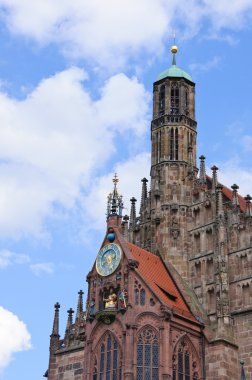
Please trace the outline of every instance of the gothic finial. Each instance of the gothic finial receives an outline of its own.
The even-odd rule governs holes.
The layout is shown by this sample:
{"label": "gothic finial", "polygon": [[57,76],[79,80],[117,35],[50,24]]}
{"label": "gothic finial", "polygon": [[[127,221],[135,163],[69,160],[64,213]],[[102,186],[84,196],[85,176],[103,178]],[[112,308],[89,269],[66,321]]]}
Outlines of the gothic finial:
{"label": "gothic finial", "polygon": [[251,211],[251,202],[252,198],[249,194],[245,197],[244,198],[246,202],[246,216],[251,216],[252,212]]}
{"label": "gothic finial", "polygon": [[77,310],[76,315],[76,321],[78,321],[82,319],[83,319],[83,295],[84,293],[81,289],[78,293],[79,297],[78,298]]}
{"label": "gothic finial", "polygon": [[203,155],[202,155],[199,157],[200,161],[200,181],[203,183],[207,182],[206,181],[206,177],[205,162],[205,158],[207,158]]}
{"label": "gothic finial", "polygon": [[173,39],[174,39],[172,47],[171,46],[171,51],[173,55],[172,65],[174,65],[175,67],[176,63],[176,55],[178,51],[178,47],[176,45],[176,35],[174,31],[173,35]]}
{"label": "gothic finial", "polygon": [[218,168],[218,167],[214,165],[211,167],[212,173],[212,191],[215,192],[218,182],[217,174]]}
{"label": "gothic finial", "polygon": [[142,184],[142,190],[141,199],[140,212],[141,212],[144,206],[145,202],[147,198],[147,184],[148,180],[145,178],[144,178],[141,180]]}
{"label": "gothic finial", "polygon": [[122,195],[119,194],[117,189],[117,185],[119,181],[117,174],[115,173],[113,180],[112,179],[114,186],[113,191],[108,195],[107,200],[107,217],[109,217],[109,215],[117,215],[121,216],[122,215],[123,205],[123,199]]}
{"label": "gothic finial", "polygon": [[232,202],[234,206],[238,206],[239,204],[238,195],[237,195],[239,187],[237,184],[233,184],[231,187],[233,191],[232,200]]}
{"label": "gothic finial", "polygon": [[59,314],[60,304],[57,302],[54,307],[55,307],[55,312],[53,325],[52,334],[51,336],[59,336]]}
{"label": "gothic finial", "polygon": [[136,208],[135,204],[137,200],[133,197],[130,200],[131,204],[130,219],[130,230],[134,230],[136,223]]}

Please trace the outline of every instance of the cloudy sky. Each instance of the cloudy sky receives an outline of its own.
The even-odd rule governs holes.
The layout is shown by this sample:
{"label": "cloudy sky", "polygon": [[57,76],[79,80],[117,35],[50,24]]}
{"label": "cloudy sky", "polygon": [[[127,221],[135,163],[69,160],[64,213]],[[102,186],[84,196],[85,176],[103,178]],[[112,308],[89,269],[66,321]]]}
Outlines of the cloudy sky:
{"label": "cloudy sky", "polygon": [[124,197],[127,214],[129,199],[132,195],[139,199],[140,179],[149,175],[150,131],[152,84],[159,73],[171,65],[170,49],[172,32],[176,30],[179,49],[177,64],[192,75],[197,87],[198,155],[206,154],[208,168],[215,164],[220,167],[219,177],[228,186],[238,182],[241,194],[245,195],[251,191],[252,183],[252,111],[251,106],[252,68],[252,0],[194,0],[188,1],[156,0],[0,0],[0,230],[0,379],[15,380],[23,376],[28,380],[41,379],[48,365],[48,347],[52,324],[54,302],[60,301],[60,329],[63,336],[66,322],[66,310],[70,307],[76,308],[78,289],[86,290],[86,275],[94,261],[105,231],[106,196],[112,186],[111,179],[114,172],[118,173],[120,179],[119,188]]}

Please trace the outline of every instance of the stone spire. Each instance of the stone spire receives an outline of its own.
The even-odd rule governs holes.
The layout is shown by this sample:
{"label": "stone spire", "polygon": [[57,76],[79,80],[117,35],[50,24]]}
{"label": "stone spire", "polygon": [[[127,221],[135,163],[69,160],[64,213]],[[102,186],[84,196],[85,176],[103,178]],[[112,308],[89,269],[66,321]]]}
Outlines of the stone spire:
{"label": "stone spire", "polygon": [[136,205],[135,205],[137,200],[133,197],[130,200],[131,204],[130,219],[130,230],[133,231],[136,225]]}
{"label": "stone spire", "polygon": [[107,199],[107,217],[109,217],[111,215],[117,215],[122,216],[123,204],[122,198],[124,198],[118,192],[117,185],[119,181],[116,172],[113,179],[114,186],[113,191],[108,195]]}
{"label": "stone spire", "polygon": [[75,323],[83,319],[83,295],[84,293],[81,289],[78,293],[79,297],[78,298],[77,310],[76,314],[76,318]]}
{"label": "stone spire", "polygon": [[59,337],[60,339],[59,330],[59,314],[60,304],[57,302],[54,307],[55,307],[54,321],[53,324],[52,333],[50,336],[51,340],[50,341],[50,349],[57,349],[59,345]]}
{"label": "stone spire", "polygon": [[245,212],[246,216],[250,216],[252,215],[251,208],[251,202],[252,198],[249,194],[245,197],[244,198],[246,202],[246,210]]}
{"label": "stone spire", "polygon": [[200,173],[199,175],[200,181],[203,185],[204,184],[206,183],[206,176],[205,161],[205,157],[206,156],[202,155],[199,157],[200,161]]}
{"label": "stone spire", "polygon": [[141,180],[142,184],[142,191],[141,198],[140,213],[143,209],[144,205],[147,198],[147,184],[148,180],[145,178],[144,178]]}
{"label": "stone spire", "polygon": [[59,314],[60,304],[57,302],[54,307],[55,307],[55,312],[53,326],[51,337],[54,336],[60,337],[59,336]]}
{"label": "stone spire", "polygon": [[73,323],[73,315],[74,311],[71,307],[67,312],[68,313],[68,317],[66,329],[65,334],[65,341],[67,341],[69,337],[70,330]]}
{"label": "stone spire", "polygon": [[218,167],[214,165],[211,167],[212,173],[212,191],[215,192],[216,190],[216,189],[218,182],[217,174],[218,168]]}

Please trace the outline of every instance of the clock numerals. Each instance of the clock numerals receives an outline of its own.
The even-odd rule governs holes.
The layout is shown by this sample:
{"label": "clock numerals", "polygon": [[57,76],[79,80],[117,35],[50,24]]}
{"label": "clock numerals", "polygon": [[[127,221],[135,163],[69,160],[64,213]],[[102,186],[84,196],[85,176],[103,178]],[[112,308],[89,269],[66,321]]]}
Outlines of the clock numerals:
{"label": "clock numerals", "polygon": [[121,249],[117,244],[111,243],[112,244],[108,244],[102,248],[99,252],[97,256],[96,263],[96,268],[98,273],[102,276],[107,276],[111,274],[116,270],[120,263],[122,255],[122,253]]}

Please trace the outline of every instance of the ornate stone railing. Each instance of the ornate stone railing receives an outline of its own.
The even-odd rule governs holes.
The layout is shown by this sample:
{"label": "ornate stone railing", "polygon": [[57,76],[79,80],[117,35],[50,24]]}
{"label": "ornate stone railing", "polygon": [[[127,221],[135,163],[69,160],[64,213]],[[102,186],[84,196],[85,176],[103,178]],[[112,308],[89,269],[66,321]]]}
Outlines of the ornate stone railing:
{"label": "ornate stone railing", "polygon": [[157,118],[152,121],[152,129],[154,129],[162,126],[165,125],[183,124],[195,129],[196,129],[198,123],[185,115],[163,115]]}

